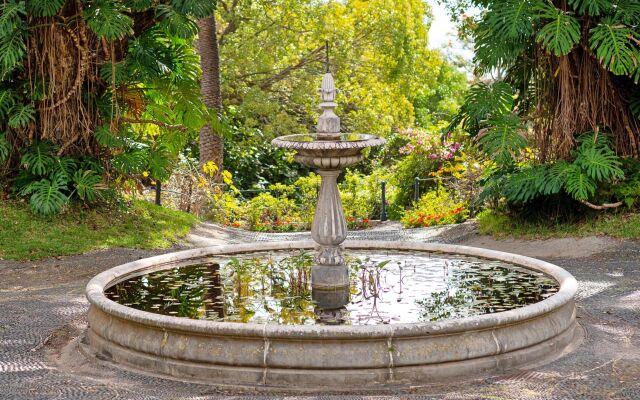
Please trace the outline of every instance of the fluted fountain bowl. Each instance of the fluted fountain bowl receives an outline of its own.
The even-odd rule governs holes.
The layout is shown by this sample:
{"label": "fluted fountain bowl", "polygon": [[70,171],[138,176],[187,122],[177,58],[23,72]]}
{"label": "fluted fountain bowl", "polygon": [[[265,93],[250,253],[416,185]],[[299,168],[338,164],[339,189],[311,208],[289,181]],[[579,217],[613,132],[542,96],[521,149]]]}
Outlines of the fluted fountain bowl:
{"label": "fluted fountain bowl", "polygon": [[365,134],[350,133],[337,135],[334,139],[324,139],[321,134],[296,134],[279,137],[273,140],[271,144],[276,147],[288,149],[297,151],[295,156],[297,162],[310,167],[320,169],[342,169],[357,163],[363,159],[362,151],[367,148],[380,146],[386,143],[385,139],[373,135]]}

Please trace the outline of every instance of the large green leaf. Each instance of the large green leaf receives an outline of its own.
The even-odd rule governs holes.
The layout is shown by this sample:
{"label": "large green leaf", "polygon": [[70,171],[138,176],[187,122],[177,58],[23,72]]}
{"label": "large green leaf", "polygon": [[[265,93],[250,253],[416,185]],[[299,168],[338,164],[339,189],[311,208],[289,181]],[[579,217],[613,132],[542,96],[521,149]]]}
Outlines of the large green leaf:
{"label": "large green leaf", "polygon": [[65,1],[66,0],[28,0],[26,3],[28,12],[33,15],[42,17],[47,16],[51,16],[56,15],[61,8]]}
{"label": "large green leaf", "polygon": [[87,2],[84,12],[84,16],[90,29],[99,36],[111,40],[121,39],[129,35],[133,34],[133,19],[124,13],[128,11],[126,6],[119,0],[93,0]]}
{"label": "large green leaf", "polygon": [[26,128],[31,122],[35,121],[35,117],[36,111],[33,105],[29,104],[16,104],[10,111],[8,125],[13,128]]}
{"label": "large green leaf", "polygon": [[590,35],[589,42],[597,57],[604,66],[616,75],[630,75],[636,70],[640,56],[637,45],[633,42],[633,38],[639,39],[640,35],[635,30],[630,27],[620,23],[609,17],[601,20],[597,26],[590,30]]}
{"label": "large green leaf", "polygon": [[568,1],[571,6],[577,13],[582,15],[586,14],[592,16],[597,16],[610,11],[613,5],[610,0],[570,0]]}
{"label": "large green leaf", "polygon": [[514,158],[519,155],[521,151],[527,144],[526,139],[521,135],[522,127],[520,119],[516,115],[510,114],[506,114],[489,120],[488,123],[490,127],[486,133],[481,137],[479,141],[483,151],[490,157],[500,165],[505,166],[513,164]]}
{"label": "large green leaf", "polygon": [[1,166],[6,163],[6,162],[9,158],[11,151],[11,145],[7,139],[6,138],[6,134],[4,133],[0,133],[0,166]]}
{"label": "large green leaf", "polygon": [[567,170],[567,179],[565,183],[565,189],[574,199],[585,201],[596,192],[596,184],[580,166],[574,164]]}
{"label": "large green leaf", "polygon": [[640,2],[637,0],[617,0],[616,3],[614,18],[617,20],[621,21],[630,26],[632,26],[640,24]]}
{"label": "large green leaf", "polygon": [[0,37],[4,37],[12,33],[18,28],[24,27],[23,17],[26,15],[25,6],[25,1],[8,0],[10,1],[3,1],[0,5]]}
{"label": "large green leaf", "polygon": [[592,180],[599,181],[603,181],[615,179],[622,179],[624,175],[619,158],[612,150],[602,147],[587,147],[580,148],[575,163],[581,167]]}
{"label": "large green leaf", "polygon": [[161,148],[154,149],[150,151],[148,162],[148,167],[150,174],[153,179],[157,179],[163,181],[169,178],[172,164],[173,155],[163,147],[159,147]]}
{"label": "large green leaf", "polygon": [[579,21],[569,13],[556,8],[552,3],[543,2],[539,2],[535,9],[538,13],[537,18],[546,23],[537,34],[536,39],[547,51],[559,57],[568,54],[579,41],[581,34]]}
{"label": "large green leaf", "polygon": [[110,130],[108,125],[102,125],[94,130],[94,135],[98,143],[102,146],[110,148],[117,148],[126,146],[125,140],[121,137],[113,134]]}
{"label": "large green leaf", "polygon": [[198,31],[198,27],[194,18],[186,14],[183,14],[177,11],[172,7],[168,5],[159,5],[156,9],[156,13],[160,20],[160,26],[171,35],[183,38],[189,38],[195,36]]}
{"label": "large green leaf", "polygon": [[55,158],[52,154],[54,150],[53,145],[48,142],[39,142],[29,147],[22,157],[21,163],[26,170],[32,174],[38,176],[44,176],[53,173],[56,162]]}
{"label": "large green leaf", "polygon": [[533,28],[532,17],[530,13],[532,2],[531,0],[505,0],[507,1],[496,2],[492,4],[492,8],[487,14],[486,20],[487,26],[491,27],[492,34],[497,36],[502,40],[508,41],[525,37],[529,37],[533,32]]}
{"label": "large green leaf", "polygon": [[563,160],[557,161],[547,169],[544,184],[541,188],[542,194],[547,195],[555,194],[560,192],[563,187],[566,183],[568,173],[572,165]]}
{"label": "large green leaf", "polygon": [[26,45],[24,33],[20,30],[15,29],[13,32],[4,35],[0,35],[0,65],[5,71],[9,71],[13,69],[21,63],[26,53]]}
{"label": "large green leaf", "polygon": [[115,168],[120,172],[126,174],[133,174],[142,173],[145,169],[147,165],[148,155],[148,151],[137,149],[127,149],[129,150],[115,156],[112,161]]}
{"label": "large green leaf", "polygon": [[31,206],[34,213],[42,215],[49,215],[58,213],[62,207],[68,200],[68,198],[63,192],[67,187],[67,181],[62,177],[57,175],[49,179],[42,179],[39,181],[33,182],[24,189],[21,194],[26,195],[31,194],[30,201]]}
{"label": "large green leaf", "polygon": [[7,118],[9,115],[11,110],[16,103],[17,98],[16,98],[15,94],[12,90],[6,89],[0,89],[0,118]]}
{"label": "large green leaf", "polygon": [[462,123],[464,129],[475,135],[481,127],[482,122],[494,117],[510,113],[513,107],[514,101],[513,90],[510,85],[504,82],[497,82],[490,85],[481,82],[471,87],[469,93],[465,98],[463,104],[450,123],[448,130],[452,130]]}
{"label": "large green leaf", "polygon": [[132,10],[133,11],[143,11],[153,6],[155,1],[153,0],[128,0],[127,4]]}
{"label": "large green leaf", "polygon": [[523,203],[527,202],[541,195],[546,182],[546,175],[547,171],[546,166],[541,165],[520,170],[516,173],[510,176],[505,187],[505,196],[510,202]]}
{"label": "large green leaf", "polygon": [[171,3],[174,9],[181,13],[190,15],[197,18],[202,18],[206,17],[210,15],[215,11],[217,4],[217,0],[172,0]]}
{"label": "large green leaf", "polygon": [[474,40],[474,60],[477,65],[480,73],[485,73],[489,72],[493,69],[502,69],[511,67],[520,54],[524,52],[528,45],[528,38],[506,40],[495,33],[492,27],[488,21],[481,21],[475,31]]}
{"label": "large green leaf", "polygon": [[77,170],[72,179],[76,195],[82,200],[89,202],[94,202],[98,197],[100,185],[102,178],[90,170]]}

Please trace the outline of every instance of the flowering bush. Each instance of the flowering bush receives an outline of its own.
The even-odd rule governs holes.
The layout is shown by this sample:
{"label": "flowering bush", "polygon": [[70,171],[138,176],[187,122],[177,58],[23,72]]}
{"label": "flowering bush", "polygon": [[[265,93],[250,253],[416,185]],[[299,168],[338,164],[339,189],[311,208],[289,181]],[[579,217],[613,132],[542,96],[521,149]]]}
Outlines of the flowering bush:
{"label": "flowering bush", "polygon": [[460,142],[454,141],[449,138],[443,138],[440,127],[436,126],[429,130],[417,128],[411,128],[400,130],[398,134],[408,140],[407,144],[400,148],[399,153],[405,155],[416,154],[425,155],[428,159],[440,161],[451,160],[459,151],[463,147]]}
{"label": "flowering bush", "polygon": [[296,230],[297,226],[301,224],[301,219],[298,210],[297,204],[292,200],[286,197],[275,197],[269,192],[258,195],[244,205],[242,217],[245,222],[248,229],[256,231],[287,231]]}
{"label": "flowering bush", "polygon": [[468,217],[469,212],[465,203],[456,200],[450,192],[443,187],[438,190],[430,191],[423,195],[412,210],[407,210],[401,220],[404,227],[424,227],[438,225],[450,224],[463,222]]}

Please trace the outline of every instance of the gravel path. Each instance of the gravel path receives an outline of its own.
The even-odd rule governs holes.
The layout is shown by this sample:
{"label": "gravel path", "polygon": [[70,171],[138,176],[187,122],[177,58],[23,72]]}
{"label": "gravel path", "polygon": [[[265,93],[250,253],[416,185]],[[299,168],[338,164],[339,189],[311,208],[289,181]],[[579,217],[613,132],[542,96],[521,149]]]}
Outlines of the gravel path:
{"label": "gravel path", "polygon": [[[408,388],[401,393],[376,395],[366,394],[348,394],[338,398],[368,398],[518,399],[640,399],[640,242],[620,242],[595,238],[591,240],[521,242],[497,241],[478,236],[471,225],[425,230],[402,230],[386,225],[371,231],[354,233],[353,238],[367,238],[379,240],[414,240],[451,242],[505,249],[517,248],[520,253],[539,254],[572,272],[579,281],[578,318],[586,336],[579,346],[552,363],[509,375],[462,382],[441,382],[416,390]],[[85,284],[96,273],[125,262],[160,253],[125,249],[110,249],[77,256],[50,259],[33,263],[0,262],[0,399],[213,399],[231,396],[238,398],[268,397],[258,393],[219,390],[212,386],[189,384],[139,374],[84,358],[75,347],[86,325],[84,318],[88,306],[83,294]],[[304,238],[305,234],[258,235],[204,224],[189,237],[191,244],[237,243],[266,240],[296,240]],[[582,246],[588,257],[575,256]],[[294,395],[290,398],[311,398],[315,396]]]}

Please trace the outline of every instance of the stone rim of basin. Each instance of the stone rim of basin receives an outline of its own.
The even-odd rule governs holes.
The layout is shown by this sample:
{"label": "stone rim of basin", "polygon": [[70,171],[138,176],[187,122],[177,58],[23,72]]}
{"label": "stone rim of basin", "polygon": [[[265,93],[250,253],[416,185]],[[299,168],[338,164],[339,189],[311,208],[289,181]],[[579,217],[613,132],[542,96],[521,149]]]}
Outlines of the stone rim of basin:
{"label": "stone rim of basin", "polygon": [[94,277],[86,286],[86,295],[90,304],[109,314],[122,318],[160,327],[206,333],[227,334],[241,333],[245,335],[264,337],[271,335],[280,336],[296,336],[334,338],[362,335],[367,337],[408,336],[419,334],[429,335],[480,329],[510,324],[510,323],[538,317],[563,306],[572,301],[577,290],[577,282],[573,276],[563,269],[553,264],[540,260],[515,254],[472,247],[431,243],[388,242],[376,241],[347,241],[344,246],[349,249],[383,250],[388,249],[468,255],[486,259],[506,261],[531,270],[541,272],[557,281],[559,285],[558,292],[542,301],[512,310],[494,313],[440,321],[368,326],[364,325],[311,325],[282,325],[208,321],[156,314],[138,310],[122,305],[108,299],[104,293],[105,289],[121,281],[143,273],[175,267],[209,256],[243,254],[265,251],[311,249],[317,245],[309,240],[304,242],[271,242],[254,244],[213,246],[162,255],[127,263],[104,272]]}
{"label": "stone rim of basin", "polygon": [[[276,147],[285,148],[293,150],[303,150],[307,149],[314,150],[345,149],[364,149],[364,148],[381,146],[385,144],[386,140],[380,137],[368,134],[356,134],[342,135],[345,137],[352,135],[357,135],[358,139],[352,140],[348,139],[324,140],[317,138],[317,134],[295,134],[280,137],[273,139],[271,143]],[[299,140],[303,138],[311,138],[313,141]]]}

